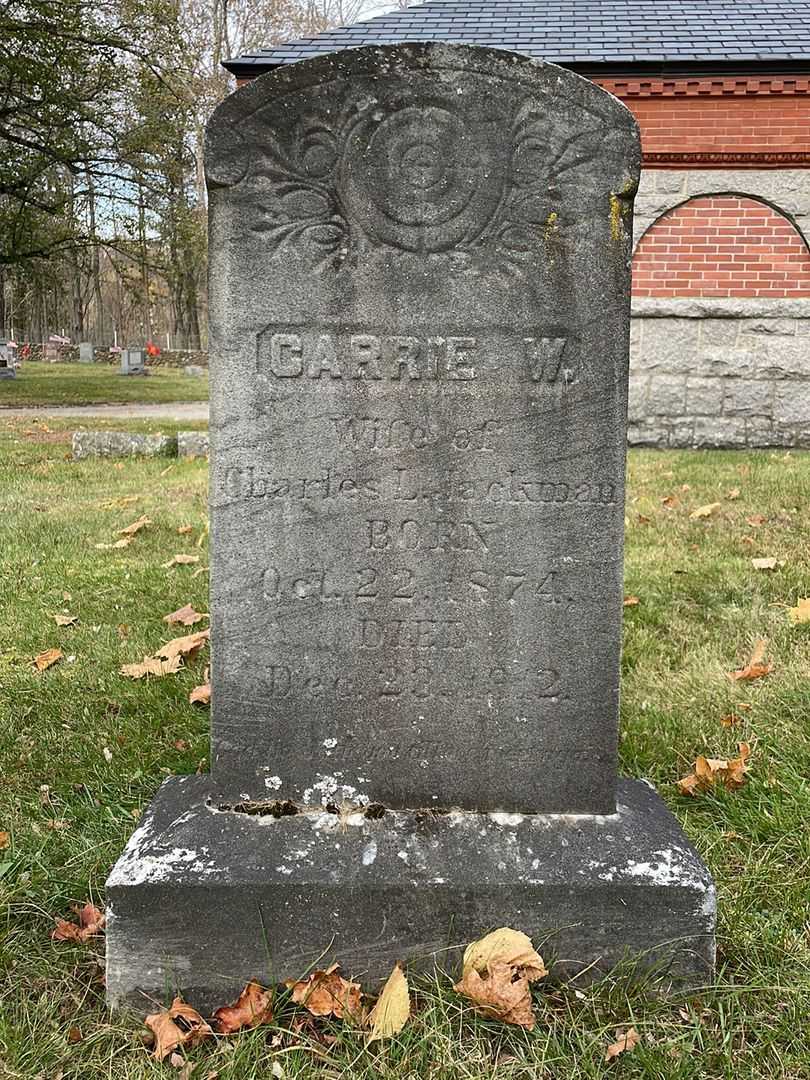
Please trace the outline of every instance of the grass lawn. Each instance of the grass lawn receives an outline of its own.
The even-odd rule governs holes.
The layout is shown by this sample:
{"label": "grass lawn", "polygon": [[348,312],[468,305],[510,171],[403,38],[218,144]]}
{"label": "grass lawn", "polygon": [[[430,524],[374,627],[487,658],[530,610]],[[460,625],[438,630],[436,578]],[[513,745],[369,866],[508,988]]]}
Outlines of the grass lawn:
{"label": "grass lawn", "polygon": [[125,404],[133,402],[164,403],[208,400],[208,378],[185,375],[181,369],[153,368],[147,377],[118,375],[116,365],[24,362],[14,379],[0,379],[0,407],[113,404]]}
{"label": "grass lawn", "polygon": [[[192,1050],[195,1080],[249,1080],[280,1075],[290,1078],[372,1080],[582,1080],[613,1075],[680,1080],[799,1080],[810,1077],[810,733],[810,625],[791,626],[785,609],[810,592],[810,453],[631,453],[626,590],[641,602],[625,609],[622,733],[623,769],[653,780],[712,869],[719,887],[719,974],[717,985],[679,999],[658,1000],[621,973],[593,988],[538,986],[534,1033],[476,1019],[445,982],[420,984],[418,1013],[394,1043],[365,1050],[360,1037],[325,1022],[326,1039],[291,1029],[291,1014],[282,1012],[278,1025]],[[70,426],[33,427],[0,423],[0,830],[10,835],[0,860],[4,939],[0,954],[0,1077],[72,1080],[178,1075],[147,1057],[138,1023],[105,1014],[100,978],[103,940],[76,947],[49,940],[54,916],[66,916],[71,902],[102,901],[105,876],[163,776],[207,768],[207,712],[187,702],[189,690],[203,679],[204,657],[176,675],[136,683],[117,674],[121,664],[139,660],[172,635],[161,617],[188,602],[205,612],[207,555],[205,462],[66,460]],[[686,798],[675,788],[698,754],[728,756],[742,738],[753,744],[750,779],[742,789]],[[772,674],[753,683],[733,683],[725,673],[742,666],[758,637],[767,638]],[[631,1024],[643,1035],[641,1045],[609,1066],[602,1059],[617,1027]],[[144,513],[154,521],[125,549],[97,550]],[[31,657],[53,646],[64,650],[63,661],[36,675]],[[175,552],[200,555],[200,564],[162,568]],[[751,558],[771,556],[783,563],[773,572],[754,570]],[[690,510],[718,501],[722,506],[708,518],[691,520]],[[63,611],[79,617],[75,626],[58,628],[52,616]],[[728,729],[720,719],[734,711],[742,720]]]}

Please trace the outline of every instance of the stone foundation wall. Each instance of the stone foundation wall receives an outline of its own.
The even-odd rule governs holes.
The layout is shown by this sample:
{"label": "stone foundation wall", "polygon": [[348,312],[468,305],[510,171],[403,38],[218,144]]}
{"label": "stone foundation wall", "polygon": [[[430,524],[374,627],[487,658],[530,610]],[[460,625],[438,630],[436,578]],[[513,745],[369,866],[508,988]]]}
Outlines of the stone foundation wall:
{"label": "stone foundation wall", "polygon": [[631,445],[665,447],[810,447],[810,300],[640,300],[634,301],[631,334],[629,437]]}

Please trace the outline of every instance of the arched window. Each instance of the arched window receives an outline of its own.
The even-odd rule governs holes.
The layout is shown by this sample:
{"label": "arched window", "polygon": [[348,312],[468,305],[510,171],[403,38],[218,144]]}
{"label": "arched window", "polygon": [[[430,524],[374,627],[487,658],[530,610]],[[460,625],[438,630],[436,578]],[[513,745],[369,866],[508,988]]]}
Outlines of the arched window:
{"label": "arched window", "polygon": [[640,239],[633,261],[633,295],[639,297],[696,297],[791,298],[810,297],[810,253],[801,235],[789,220],[766,203],[744,196],[725,194],[696,197],[676,207],[659,218]]}

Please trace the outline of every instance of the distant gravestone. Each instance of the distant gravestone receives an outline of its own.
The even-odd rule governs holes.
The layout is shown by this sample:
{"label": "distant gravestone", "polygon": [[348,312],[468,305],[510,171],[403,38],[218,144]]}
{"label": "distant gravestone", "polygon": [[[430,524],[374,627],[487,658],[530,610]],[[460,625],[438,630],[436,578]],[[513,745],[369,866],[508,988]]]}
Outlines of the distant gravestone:
{"label": "distant gravestone", "polygon": [[434,44],[348,52],[278,70],[234,94],[215,114],[208,131],[211,251],[213,774],[167,780],[109,878],[108,993],[113,1004],[177,988],[201,1008],[229,999],[250,977],[285,978],[331,958],[375,981],[399,958],[438,956],[500,924],[552,939],[567,971],[610,966],[630,951],[690,981],[704,981],[712,966],[714,892],[710,876],[657,796],[646,784],[616,780],[632,199],[640,170],[634,118],[614,98],[570,72],[503,52]]}
{"label": "distant gravestone", "polygon": [[79,363],[94,363],[95,358],[93,342],[79,342]]}
{"label": "distant gravestone", "polygon": [[145,358],[145,351],[142,349],[135,349],[131,348],[121,350],[120,365],[120,374],[125,375],[142,375],[146,374]]}
{"label": "distant gravestone", "polygon": [[8,378],[15,377],[16,373],[13,361],[11,349],[5,339],[0,339],[0,378]]}
{"label": "distant gravestone", "polygon": [[200,365],[188,364],[190,365],[184,365],[183,371],[187,376],[196,377],[203,377],[206,373],[206,369]]}

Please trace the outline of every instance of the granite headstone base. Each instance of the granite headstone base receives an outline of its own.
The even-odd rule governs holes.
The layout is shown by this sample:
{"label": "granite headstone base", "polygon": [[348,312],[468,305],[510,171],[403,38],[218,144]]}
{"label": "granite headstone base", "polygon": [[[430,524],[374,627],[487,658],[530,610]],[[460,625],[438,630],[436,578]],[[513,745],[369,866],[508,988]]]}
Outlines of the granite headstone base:
{"label": "granite headstone base", "polygon": [[14,378],[16,375],[16,371],[14,367],[8,366],[0,366],[0,378]]}
{"label": "granite headstone base", "polygon": [[464,945],[503,924],[528,932],[557,977],[587,970],[588,979],[630,958],[679,985],[696,986],[709,979],[714,965],[715,891],[710,874],[657,794],[643,782],[621,781],[617,814],[601,816],[476,814],[469,812],[386,811],[379,819],[357,812],[344,817],[317,809],[279,817],[223,808],[209,777],[183,777],[166,780],[108,879],[107,988],[110,1005],[152,1012],[155,999],[168,1000],[176,990],[203,1012],[232,1000],[251,977],[269,984],[339,960],[344,971],[375,990],[398,959],[420,969],[438,964],[452,973],[458,969]]}

